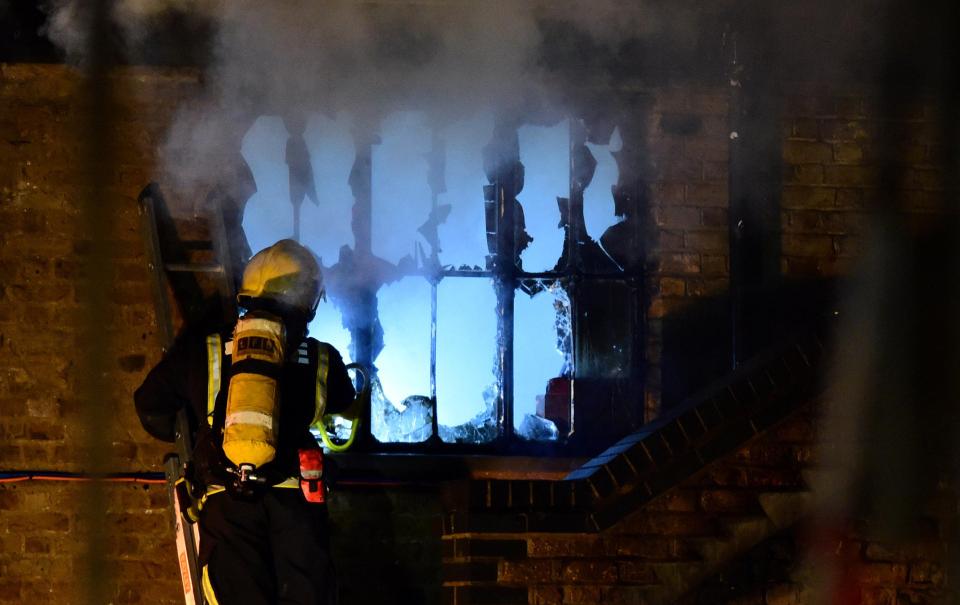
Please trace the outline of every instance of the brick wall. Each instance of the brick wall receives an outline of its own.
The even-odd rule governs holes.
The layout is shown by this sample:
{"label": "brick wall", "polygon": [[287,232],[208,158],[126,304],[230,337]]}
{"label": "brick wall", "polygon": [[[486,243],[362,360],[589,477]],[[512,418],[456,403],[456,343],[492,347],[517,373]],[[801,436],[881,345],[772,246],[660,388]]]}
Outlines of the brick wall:
{"label": "brick wall", "polygon": [[[0,470],[87,471],[81,407],[76,396],[81,349],[76,341],[77,285],[90,242],[77,228],[83,180],[79,125],[86,117],[78,100],[79,76],[65,66],[3,65],[0,72]],[[445,557],[463,565],[446,582],[458,595],[495,588],[516,602],[573,603],[630,597],[646,585],[651,564],[686,563],[690,544],[717,530],[720,507],[738,513],[753,510],[759,487],[796,488],[801,484],[781,466],[808,460],[809,448],[778,434],[755,454],[749,449],[710,473],[707,484],[690,483],[609,535],[447,536]],[[864,99],[841,94],[788,94],[783,132],[782,269],[785,276],[830,276],[845,273],[862,248],[864,223],[875,194],[879,138],[894,129],[903,143],[900,157],[908,215],[923,217],[936,210],[940,176],[934,164],[938,146],[927,109],[894,120],[877,118]],[[729,280],[727,173],[727,91],[666,88],[653,91],[644,144],[651,169],[648,221],[648,386],[644,406],[649,418],[660,410],[664,323],[694,305],[723,297]],[[110,324],[102,327],[111,349],[110,390],[101,398],[112,422],[101,432],[116,471],[157,470],[166,447],[147,438],[136,420],[129,397],[159,353],[135,196],[155,175],[156,152],[174,109],[191,99],[200,85],[196,73],[126,68],[115,76],[120,107],[115,121],[118,148],[105,198],[116,220],[111,246]],[[334,540],[345,577],[359,586],[371,567],[406,587],[398,591],[366,583],[345,598],[435,602],[438,597],[439,533],[435,493],[384,489],[371,493],[345,490],[332,504],[343,528]],[[64,602],[78,602],[86,523],[80,513],[81,486],[61,483],[0,483],[0,604],[49,599],[51,591]],[[107,486],[108,557],[116,574],[109,591],[116,603],[172,603],[180,600],[164,490],[159,486],[118,484]],[[888,595],[923,577],[937,578],[935,557],[906,558],[895,553],[893,581],[877,590]],[[861,541],[867,560],[880,552]]]}
{"label": "brick wall", "polygon": [[[89,471],[83,426],[84,412],[77,398],[78,370],[84,346],[77,341],[78,283],[89,242],[77,227],[85,178],[79,173],[84,151],[78,133],[86,116],[80,105],[80,76],[67,67],[50,65],[0,65],[0,264],[0,469],[9,470]],[[98,437],[109,450],[112,471],[157,470],[165,448],[149,439],[139,426],[131,402],[131,393],[160,354],[153,328],[154,319],[135,197],[153,174],[155,154],[173,109],[197,87],[196,75],[158,70],[125,69],[114,77],[119,109],[115,119],[117,150],[102,203],[109,205],[116,227],[110,239],[110,323],[100,328],[109,345],[108,390],[97,403],[107,408],[110,422]],[[79,602],[86,544],[82,537],[89,523],[80,513],[83,487],[66,483],[27,482],[0,484],[0,602]],[[106,487],[108,507],[104,512],[110,532],[106,555],[114,576],[107,594],[116,603],[173,603],[181,601],[163,486],[117,484]]]}
{"label": "brick wall", "polygon": [[[937,120],[930,106],[919,103],[896,116],[884,115],[870,98],[860,94],[841,94],[806,88],[787,93],[783,126],[784,182],[781,219],[783,232],[781,265],[784,275],[798,277],[845,275],[850,272],[862,250],[870,213],[881,203],[880,171],[887,156],[898,172],[897,203],[904,226],[918,226],[940,210],[943,181]],[[892,157],[884,153],[889,144]]]}
{"label": "brick wall", "polygon": [[685,308],[692,301],[725,293],[729,286],[728,199],[728,129],[729,94],[723,89],[668,88],[654,92],[648,119],[646,149],[649,166],[649,201],[647,263],[647,323],[648,329],[645,410],[648,420],[659,415],[661,401],[661,356],[664,318]]}

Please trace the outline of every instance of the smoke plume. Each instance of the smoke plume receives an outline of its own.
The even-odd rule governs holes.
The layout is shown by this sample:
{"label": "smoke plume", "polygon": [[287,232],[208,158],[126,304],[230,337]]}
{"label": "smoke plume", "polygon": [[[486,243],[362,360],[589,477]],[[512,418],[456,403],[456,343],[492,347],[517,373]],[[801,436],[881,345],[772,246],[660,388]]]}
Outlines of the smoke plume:
{"label": "smoke plume", "polygon": [[[173,14],[211,23],[214,39],[204,71],[207,85],[202,102],[181,110],[170,131],[166,149],[168,176],[187,184],[207,176],[225,154],[237,153],[240,138],[258,114],[289,116],[311,112],[350,112],[357,129],[375,132],[379,120],[391,111],[414,108],[427,112],[437,126],[469,116],[480,109],[508,112],[531,107],[550,108],[552,95],[541,59],[544,21],[577,23],[578,32],[593,39],[593,44],[613,47],[632,37],[649,33],[663,25],[666,20],[639,4],[627,7],[613,0],[556,3],[546,6],[512,0],[481,2],[467,0],[370,3],[296,0],[281,3],[168,0],[120,0],[114,5],[113,18],[125,48],[135,48],[149,32]],[[49,8],[48,36],[65,50],[69,61],[82,62],[86,27],[78,21],[77,0],[55,0]]]}

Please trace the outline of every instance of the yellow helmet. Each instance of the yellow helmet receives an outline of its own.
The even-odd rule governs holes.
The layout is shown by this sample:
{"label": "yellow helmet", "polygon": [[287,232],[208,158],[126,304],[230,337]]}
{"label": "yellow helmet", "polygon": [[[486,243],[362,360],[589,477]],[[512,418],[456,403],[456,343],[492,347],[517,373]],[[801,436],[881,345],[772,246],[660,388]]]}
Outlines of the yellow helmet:
{"label": "yellow helmet", "polygon": [[324,292],[322,276],[319,265],[313,253],[307,248],[292,239],[284,239],[260,251],[251,258],[244,271],[238,294],[238,300],[241,306],[248,307],[252,299],[275,302],[287,307],[305,312],[312,316]]}

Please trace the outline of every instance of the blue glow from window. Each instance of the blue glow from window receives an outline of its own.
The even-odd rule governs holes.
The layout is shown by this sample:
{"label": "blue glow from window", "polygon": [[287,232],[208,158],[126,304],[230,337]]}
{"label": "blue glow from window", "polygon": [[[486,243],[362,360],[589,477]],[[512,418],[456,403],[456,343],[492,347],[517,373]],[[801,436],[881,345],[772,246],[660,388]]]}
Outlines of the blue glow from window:
{"label": "blue glow from window", "polygon": [[518,198],[523,207],[527,232],[535,239],[521,255],[524,270],[530,272],[553,270],[561,255],[564,241],[564,231],[559,227],[560,215],[556,198],[569,196],[569,122],[565,120],[552,127],[532,126],[523,126],[518,131],[521,162],[525,165],[525,185]]}
{"label": "blue glow from window", "polygon": [[289,199],[289,174],[285,159],[286,142],[289,136],[281,118],[274,116],[261,116],[253,124],[242,140],[241,153],[250,168],[257,186],[257,191],[247,202],[242,223],[251,251],[256,252],[282,239],[291,237],[293,233],[293,211]]}
{"label": "blue glow from window", "polygon": [[353,195],[349,185],[349,176],[354,163],[356,154],[349,120],[342,114],[335,119],[314,113],[310,118],[304,133],[304,138],[310,153],[319,204],[315,205],[307,198],[301,206],[301,243],[309,247],[329,266],[337,263],[341,246],[354,247],[354,238],[351,225]]}
{"label": "blue glow from window", "polygon": [[429,282],[421,276],[409,276],[381,288],[378,294],[379,315],[384,334],[384,349],[375,361],[385,396],[394,406],[400,406],[405,398],[415,395],[430,397],[431,290]]}
{"label": "blue glow from window", "polygon": [[497,321],[495,293],[492,280],[484,278],[444,278],[438,286],[437,351],[437,380],[438,422],[442,425],[453,427],[470,421],[489,412],[490,396],[495,394],[496,378],[495,374]]}
{"label": "blue glow from window", "polygon": [[444,129],[442,135],[446,145],[445,177],[447,191],[438,196],[438,204],[449,204],[453,207],[447,221],[438,228],[441,246],[440,263],[459,267],[463,265],[484,267],[487,252],[483,195],[483,187],[488,182],[483,170],[482,150],[492,136],[494,119],[491,113],[481,113],[469,120],[455,123]]}
{"label": "blue glow from window", "polygon": [[570,305],[565,291],[556,286],[550,290],[542,291],[532,298],[519,290],[515,295],[514,326],[514,427],[520,430],[526,415],[544,415],[544,399],[550,379],[563,376],[570,356],[559,349],[558,344],[562,336],[568,336],[570,327]]}
{"label": "blue glow from window", "polygon": [[424,113],[418,112],[398,112],[386,117],[381,126],[381,143],[372,147],[372,245],[374,254],[393,263],[408,255],[414,258],[416,241],[426,242],[417,230],[428,219],[432,203],[432,194],[428,180],[428,163],[427,156],[432,146],[432,133]]}
{"label": "blue glow from window", "polygon": [[608,145],[597,145],[586,143],[597,161],[596,171],[593,180],[584,192],[584,221],[587,232],[597,242],[607,229],[621,221],[622,217],[616,217],[614,211],[614,202],[611,189],[619,180],[619,170],[612,153],[622,150],[622,141],[619,130],[615,128]]}

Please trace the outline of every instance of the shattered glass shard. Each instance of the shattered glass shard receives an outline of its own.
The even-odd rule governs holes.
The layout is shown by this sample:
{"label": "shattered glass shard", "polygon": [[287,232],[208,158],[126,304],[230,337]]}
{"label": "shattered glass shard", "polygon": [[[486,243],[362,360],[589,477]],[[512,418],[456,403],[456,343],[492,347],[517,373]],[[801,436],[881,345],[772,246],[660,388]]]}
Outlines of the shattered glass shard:
{"label": "shattered glass shard", "polygon": [[554,441],[558,440],[559,434],[558,428],[554,422],[540,416],[531,414],[525,414],[521,423],[516,433],[523,439],[534,441]]}
{"label": "shattered glass shard", "polygon": [[439,425],[440,438],[446,443],[482,443],[491,441],[497,437],[499,429],[496,417],[497,405],[499,401],[499,393],[495,385],[490,385],[483,391],[483,398],[486,406],[484,410],[466,422],[455,426]]}
{"label": "shattered glass shard", "polygon": [[372,386],[372,403],[374,412],[371,418],[371,429],[374,436],[381,442],[404,443],[417,443],[425,441],[432,435],[433,404],[429,397],[416,395],[405,398],[399,405],[386,400],[382,390],[379,386],[379,381],[375,380]]}

